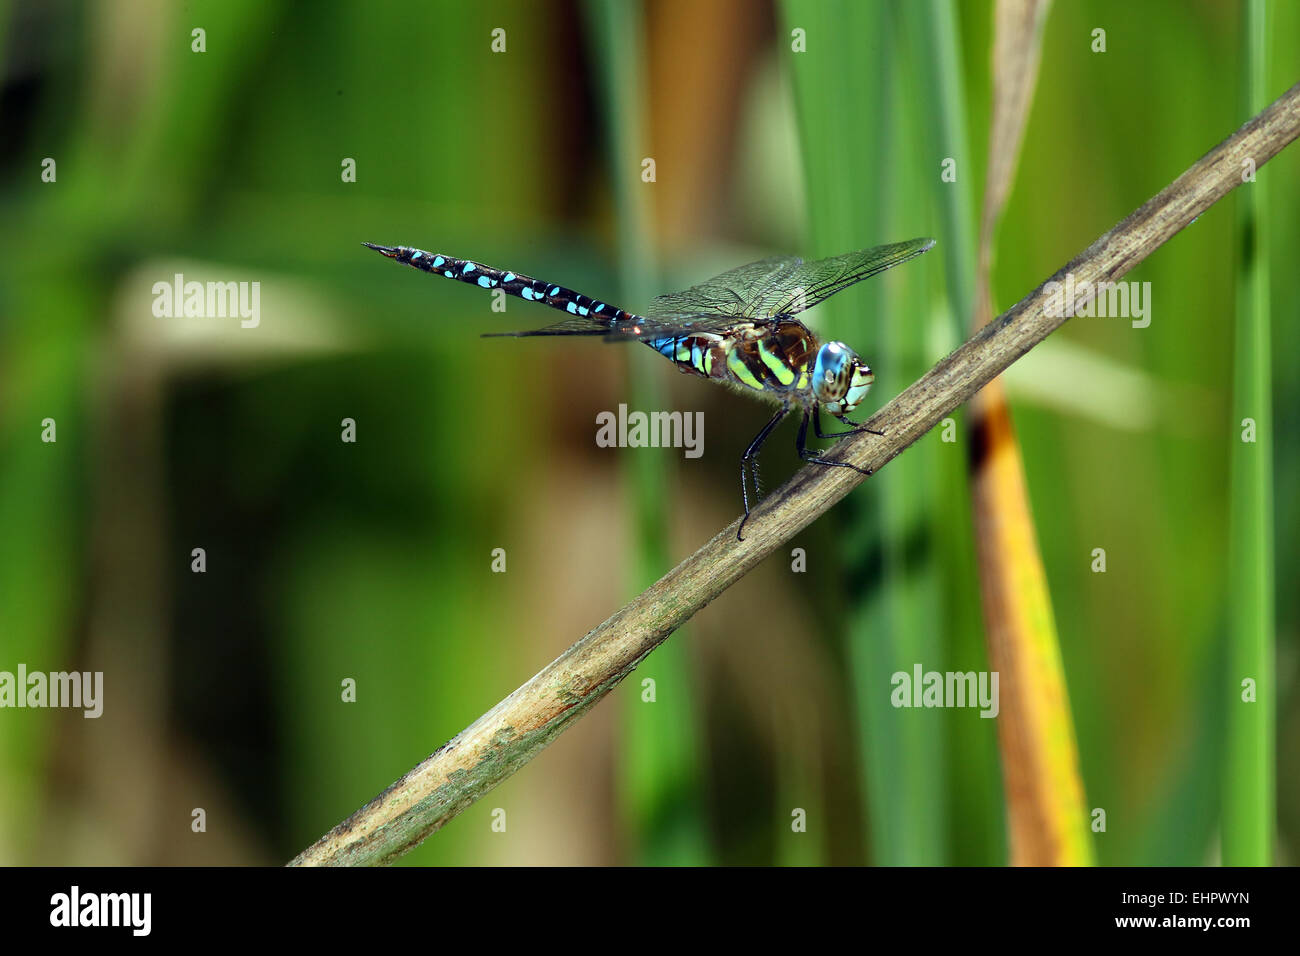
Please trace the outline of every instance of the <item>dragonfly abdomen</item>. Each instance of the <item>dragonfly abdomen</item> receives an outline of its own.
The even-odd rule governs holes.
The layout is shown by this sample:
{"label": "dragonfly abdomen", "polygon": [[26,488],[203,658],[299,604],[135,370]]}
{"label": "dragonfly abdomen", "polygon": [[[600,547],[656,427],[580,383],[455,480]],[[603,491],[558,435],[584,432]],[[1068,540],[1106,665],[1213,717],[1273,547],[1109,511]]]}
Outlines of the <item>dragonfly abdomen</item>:
{"label": "dragonfly abdomen", "polygon": [[472,284],[485,289],[498,289],[528,301],[536,302],[609,326],[638,318],[619,308],[591,298],[568,288],[510,271],[497,269],[477,262],[407,247],[388,247],[365,243],[369,247],[388,257],[426,272]]}
{"label": "dragonfly abdomen", "polygon": [[706,334],[685,334],[676,336],[648,339],[645,343],[678,366],[680,370],[706,377],[724,377],[723,369],[726,359],[724,338],[718,335]]}

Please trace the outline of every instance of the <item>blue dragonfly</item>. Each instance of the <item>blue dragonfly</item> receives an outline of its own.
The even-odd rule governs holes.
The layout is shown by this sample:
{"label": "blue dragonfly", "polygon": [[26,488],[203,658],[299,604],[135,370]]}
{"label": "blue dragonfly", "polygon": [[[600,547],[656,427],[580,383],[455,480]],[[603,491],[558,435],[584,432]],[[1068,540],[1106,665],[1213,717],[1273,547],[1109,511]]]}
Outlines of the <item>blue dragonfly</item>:
{"label": "blue dragonfly", "polygon": [[[875,377],[871,369],[845,342],[820,340],[795,316],[845,288],[923,254],[934,246],[934,239],[920,238],[807,262],[798,257],[780,256],[757,261],[721,274],[688,289],[655,297],[643,317],[564,287],[469,260],[404,246],[364,245],[393,260],[435,275],[494,289],[565,312],[567,318],[539,329],[487,334],[491,336],[602,336],[608,341],[641,341],[685,371],[780,406],[755,437],[741,458],[742,501],[745,515],[736,533],[739,540],[750,514],[750,482],[758,499],[758,454],[763,444],[786,416],[797,410],[801,417],[796,439],[797,453],[805,462],[870,472],[850,463],[826,458],[820,450],[806,447],[809,423],[819,440],[870,430],[847,418],[864,399]],[[823,433],[820,414],[823,409],[850,430]]]}

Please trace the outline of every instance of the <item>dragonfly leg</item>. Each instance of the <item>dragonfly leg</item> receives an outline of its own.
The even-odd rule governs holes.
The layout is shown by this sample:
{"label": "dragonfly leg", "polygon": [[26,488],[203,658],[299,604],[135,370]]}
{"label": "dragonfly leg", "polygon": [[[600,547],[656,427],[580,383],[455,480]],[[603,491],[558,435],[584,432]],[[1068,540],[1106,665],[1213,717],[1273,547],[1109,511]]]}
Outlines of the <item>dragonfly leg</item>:
{"label": "dragonfly leg", "polygon": [[846,417],[839,417],[839,421],[850,426],[854,426],[852,430],[838,433],[823,433],[821,426],[820,413],[820,406],[814,406],[813,414],[814,428],[816,436],[821,439],[831,438],[860,433],[868,433],[883,436],[885,433],[865,428],[861,423],[854,422]]}
{"label": "dragonfly leg", "polygon": [[[866,476],[870,476],[873,472],[848,462],[832,460],[820,457],[817,450],[808,448],[806,444],[808,426],[810,414],[805,410],[796,439],[796,447],[800,458],[806,462],[838,467],[848,467]],[[815,406],[811,414],[818,437],[824,438],[833,436],[822,434],[818,419],[818,411]],[[853,434],[852,431],[840,434]]]}
{"label": "dragonfly leg", "polygon": [[737,540],[744,540],[741,532],[750,515],[750,508],[748,496],[749,475],[752,468],[755,491],[755,504],[757,504],[759,493],[757,467],[757,456],[761,447],[776,427],[788,413],[789,409],[784,406],[758,433],[748,447],[741,460],[742,498],[745,514],[737,531]]}

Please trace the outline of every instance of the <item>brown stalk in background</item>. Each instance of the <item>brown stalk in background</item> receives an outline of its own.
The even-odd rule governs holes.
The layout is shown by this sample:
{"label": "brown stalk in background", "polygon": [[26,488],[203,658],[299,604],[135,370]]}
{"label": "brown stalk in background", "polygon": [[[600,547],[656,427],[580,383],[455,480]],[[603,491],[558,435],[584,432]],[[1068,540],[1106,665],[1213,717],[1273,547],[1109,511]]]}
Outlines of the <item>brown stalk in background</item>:
{"label": "brown stalk in background", "polygon": [[[1035,531],[1023,463],[1001,377],[978,394],[970,404],[972,511],[990,668],[1000,674],[1000,712],[998,731],[1009,825],[1010,862],[1015,865],[1078,865],[1092,862],[1076,745],[1050,596]],[[996,229],[1012,184],[1037,79],[1042,32],[1050,0],[997,0],[993,54],[993,97],[987,177],[981,218],[972,329],[986,325],[993,314],[991,279]]]}

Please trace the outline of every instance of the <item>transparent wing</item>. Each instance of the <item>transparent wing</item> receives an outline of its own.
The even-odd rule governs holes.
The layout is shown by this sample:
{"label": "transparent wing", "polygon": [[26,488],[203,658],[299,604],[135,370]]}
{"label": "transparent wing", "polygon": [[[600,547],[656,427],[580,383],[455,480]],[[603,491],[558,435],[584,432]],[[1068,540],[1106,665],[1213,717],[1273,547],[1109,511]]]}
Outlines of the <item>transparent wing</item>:
{"label": "transparent wing", "polygon": [[814,306],[847,287],[923,254],[935,245],[935,239],[919,238],[914,240],[880,246],[805,263],[801,262],[781,274],[778,281],[765,285],[747,305],[745,314],[760,317],[796,314]]}
{"label": "transparent wing", "polygon": [[587,318],[570,318],[538,329],[495,333],[484,333],[482,337],[570,336],[588,336],[601,335],[610,336],[615,330],[606,324],[602,324]]}
{"label": "transparent wing", "polygon": [[[734,329],[739,322],[735,315],[689,314],[649,317],[633,316],[612,325],[589,317],[572,317],[539,329],[494,333],[486,333],[484,337],[579,336],[602,336],[609,341],[649,340],[694,333],[725,333]],[[768,324],[769,320],[753,320],[753,324],[761,326]]]}
{"label": "transparent wing", "polygon": [[756,315],[747,307],[766,292],[784,287],[783,277],[802,263],[802,259],[790,255],[761,260],[728,271],[683,291],[660,295],[653,300],[647,313],[651,318],[678,315],[712,315],[733,317],[751,317]]}
{"label": "transparent wing", "polygon": [[923,254],[935,245],[934,239],[922,238],[848,253],[807,263],[794,256],[774,257],[745,265],[717,276],[684,291],[660,295],[653,300],[646,316],[629,316],[612,324],[595,315],[571,317],[541,329],[489,334],[487,336],[602,336],[608,340],[653,339],[692,333],[726,333],[745,320],[761,326],[780,316],[794,315],[816,305],[842,289]]}

